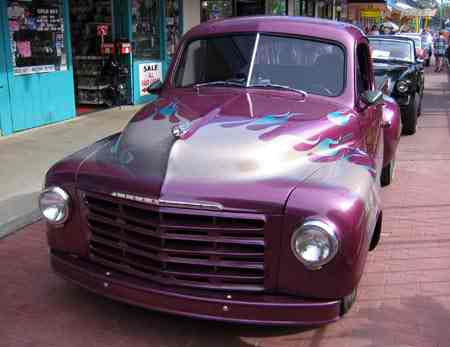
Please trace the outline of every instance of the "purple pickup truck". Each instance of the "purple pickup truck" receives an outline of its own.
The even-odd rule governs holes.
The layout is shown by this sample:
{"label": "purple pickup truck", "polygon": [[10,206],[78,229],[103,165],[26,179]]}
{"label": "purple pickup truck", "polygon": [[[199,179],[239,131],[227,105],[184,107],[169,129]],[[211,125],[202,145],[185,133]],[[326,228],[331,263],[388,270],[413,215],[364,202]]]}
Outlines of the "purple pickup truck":
{"label": "purple pickup truck", "polygon": [[250,17],[208,22],[195,27],[183,37],[164,83],[154,83],[149,89],[158,97],[138,112],[122,132],[103,139],[56,163],[46,174],[45,188],[40,197],[40,208],[47,223],[51,265],[58,275],[98,294],[131,304],[169,313],[213,320],[280,325],[324,324],[339,319],[353,304],[369,251],[374,249],[379,241],[382,223],[379,191],[381,185],[390,183],[394,171],[395,154],[401,131],[400,114],[396,103],[375,89],[368,40],[358,28],[348,24],[314,19],[282,17]]}

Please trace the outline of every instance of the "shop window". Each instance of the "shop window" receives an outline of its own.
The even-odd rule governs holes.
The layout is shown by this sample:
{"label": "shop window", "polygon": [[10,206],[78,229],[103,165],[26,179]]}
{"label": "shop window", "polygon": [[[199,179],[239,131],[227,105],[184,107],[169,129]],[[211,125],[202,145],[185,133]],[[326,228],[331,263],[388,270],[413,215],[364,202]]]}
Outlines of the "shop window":
{"label": "shop window", "polygon": [[172,58],[175,53],[176,48],[180,39],[182,29],[181,28],[181,7],[180,0],[166,0],[165,11],[165,24],[166,46],[166,54],[168,58]]}
{"label": "shop window", "polygon": [[160,25],[160,9],[159,0],[136,0],[132,2],[132,37],[134,48],[134,57],[137,59],[152,59],[157,60],[161,59],[161,49],[160,44],[161,40],[160,35],[161,30]]}
{"label": "shop window", "polygon": [[62,0],[44,1],[35,0],[25,1],[14,1],[8,0],[8,19],[12,57],[12,63],[15,74],[23,74],[58,71],[67,69],[67,58],[64,33],[64,8]]}
{"label": "shop window", "polygon": [[314,17],[314,9],[315,5],[314,1],[310,0],[295,0],[294,5],[294,15],[297,16],[305,16]]}
{"label": "shop window", "polygon": [[295,0],[294,5],[294,15],[297,16],[305,16],[306,14],[306,8],[307,4],[306,0]]}
{"label": "shop window", "polygon": [[233,0],[205,0],[201,2],[201,21],[207,21],[213,19],[225,18],[233,16]]}
{"label": "shop window", "polygon": [[267,10],[267,14],[272,15],[286,15],[288,14],[287,9],[287,0],[268,0],[267,5],[268,6]]}

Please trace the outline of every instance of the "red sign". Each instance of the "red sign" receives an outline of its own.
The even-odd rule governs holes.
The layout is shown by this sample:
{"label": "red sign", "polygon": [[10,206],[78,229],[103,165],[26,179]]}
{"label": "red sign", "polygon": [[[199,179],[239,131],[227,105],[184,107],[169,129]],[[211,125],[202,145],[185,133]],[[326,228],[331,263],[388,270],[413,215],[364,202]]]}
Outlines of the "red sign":
{"label": "red sign", "polygon": [[109,29],[108,25],[98,25],[97,28],[97,36],[101,37],[106,36],[108,35]]}

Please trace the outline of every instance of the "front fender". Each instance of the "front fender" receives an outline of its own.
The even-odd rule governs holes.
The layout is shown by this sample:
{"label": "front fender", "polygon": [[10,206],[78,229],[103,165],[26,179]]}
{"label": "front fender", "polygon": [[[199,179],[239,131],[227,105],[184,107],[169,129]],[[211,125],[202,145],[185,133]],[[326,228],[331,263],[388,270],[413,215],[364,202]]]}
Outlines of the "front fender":
{"label": "front fender", "polygon": [[[319,172],[304,183],[298,186],[289,197],[286,205],[283,237],[281,243],[279,277],[278,283],[281,292],[313,298],[341,298],[351,293],[358,284],[362,275],[372,237],[380,210],[378,187],[374,178],[358,168],[353,172],[349,168],[342,170],[338,167],[329,167],[328,172]],[[297,260],[291,249],[291,237],[295,230],[308,218],[315,217],[324,219],[335,225],[339,242],[339,251],[333,260],[318,270],[310,270]],[[353,186],[349,186],[345,179],[348,175],[352,177]],[[343,184],[337,184],[340,176]]]}

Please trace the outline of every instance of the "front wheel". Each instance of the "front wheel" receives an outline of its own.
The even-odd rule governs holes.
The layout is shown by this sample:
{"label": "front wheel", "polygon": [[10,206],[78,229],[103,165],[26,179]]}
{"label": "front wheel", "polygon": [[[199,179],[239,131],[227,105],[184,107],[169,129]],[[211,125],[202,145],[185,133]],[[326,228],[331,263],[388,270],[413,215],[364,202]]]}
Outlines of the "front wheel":
{"label": "front wheel", "polygon": [[381,174],[380,182],[382,187],[390,185],[392,181],[394,176],[395,166],[395,159],[393,159],[384,167],[383,168]]}
{"label": "front wheel", "polygon": [[351,308],[356,300],[357,294],[357,288],[355,288],[352,292],[341,300],[341,305],[340,316],[342,316],[346,314]]}
{"label": "front wheel", "polygon": [[402,133],[406,135],[412,135],[416,133],[417,125],[418,108],[417,107],[417,96],[415,96],[410,102],[407,108],[406,116],[404,120]]}

